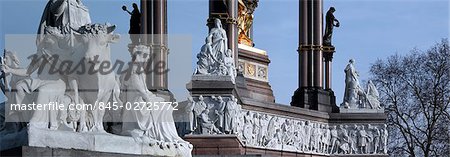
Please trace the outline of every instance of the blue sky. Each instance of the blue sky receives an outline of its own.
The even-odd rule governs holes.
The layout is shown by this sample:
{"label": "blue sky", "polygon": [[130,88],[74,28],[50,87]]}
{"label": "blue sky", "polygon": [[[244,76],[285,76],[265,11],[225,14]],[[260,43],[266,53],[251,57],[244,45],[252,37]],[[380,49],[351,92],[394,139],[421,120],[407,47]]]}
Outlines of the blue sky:
{"label": "blue sky", "polygon": [[[369,67],[378,58],[382,59],[394,54],[405,54],[414,48],[425,49],[444,38],[449,38],[449,0],[324,0],[324,13],[331,5],[337,9],[335,16],[341,21],[341,27],[335,30],[333,42],[337,50],[333,60],[333,88],[337,97],[337,104],[342,101],[344,82],[344,75],[343,70],[349,59],[354,58],[362,80],[367,80],[369,76]],[[297,64],[298,56],[296,51],[298,46],[298,0],[260,0],[259,6],[256,10],[254,24],[254,40],[256,47],[267,51],[271,61],[269,72],[269,79],[276,98],[276,102],[288,105],[291,97],[297,86],[298,68]],[[208,15],[208,0],[169,0],[168,5],[169,33],[191,36],[192,40],[191,50],[187,50],[186,53],[192,52],[192,62],[195,63],[195,57],[203,43],[207,30],[205,23]],[[0,0],[1,31],[0,48],[3,49],[5,41],[3,37],[6,34],[35,34],[38,26],[46,0]],[[83,0],[90,10],[92,21],[98,23],[107,22],[118,25],[116,32],[126,34],[128,30],[129,16],[120,9],[123,4],[131,8],[131,3],[140,1],[134,0]]]}

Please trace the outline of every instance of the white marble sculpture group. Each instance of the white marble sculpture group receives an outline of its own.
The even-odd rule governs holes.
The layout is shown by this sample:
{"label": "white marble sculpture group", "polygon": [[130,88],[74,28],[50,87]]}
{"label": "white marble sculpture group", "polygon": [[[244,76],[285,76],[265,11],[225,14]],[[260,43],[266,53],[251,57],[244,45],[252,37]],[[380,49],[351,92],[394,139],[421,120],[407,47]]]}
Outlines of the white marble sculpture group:
{"label": "white marble sculpture group", "polygon": [[240,112],[241,108],[237,101],[239,100],[233,96],[229,96],[225,97],[219,96],[204,97],[201,95],[195,98],[189,97],[185,110],[185,114],[188,120],[187,122],[186,133],[191,134],[237,134],[237,126],[238,120],[236,116]]}
{"label": "white marble sculpture group", "polygon": [[[87,144],[77,144],[85,139],[89,141],[92,136],[96,138],[104,137],[106,142],[120,143],[133,141],[137,147],[130,153],[169,156],[191,156],[192,145],[179,137],[177,133],[172,115],[173,108],[169,105],[166,109],[154,110],[138,110],[119,108],[108,110],[103,105],[114,103],[117,107],[124,106],[126,102],[132,105],[136,105],[140,102],[164,102],[163,98],[158,97],[147,89],[145,81],[145,75],[141,69],[146,61],[151,48],[140,45],[135,46],[131,54],[133,58],[128,67],[130,72],[117,77],[110,65],[105,71],[111,70],[105,73],[100,72],[104,63],[111,63],[110,44],[118,41],[120,36],[113,33],[115,26],[107,24],[91,24],[89,10],[78,0],[56,0],[47,2],[39,27],[36,41],[37,53],[33,55],[30,65],[26,68],[19,68],[18,59],[13,53],[8,53],[2,62],[2,71],[11,77],[4,86],[16,90],[15,92],[5,92],[7,97],[7,104],[27,104],[31,103],[42,104],[57,103],[66,105],[64,110],[38,110],[23,112],[9,112],[10,115],[1,115],[3,120],[8,116],[24,117],[31,115],[28,125],[28,141],[30,145],[94,150],[99,151],[111,151],[120,153],[122,150],[114,150],[112,146],[98,144],[101,140],[92,141]],[[24,127],[18,127],[24,123],[5,123],[3,121],[0,134],[11,134],[21,132]],[[68,109],[67,104],[90,104],[94,107],[88,110]],[[104,121],[114,122],[104,129]],[[74,143],[66,140],[68,139],[75,139]],[[58,71],[53,73],[56,67]]]}
{"label": "white marble sculpture group", "polygon": [[[238,136],[245,146],[251,147],[268,148],[278,150],[294,151],[299,152],[317,154],[387,154],[387,144],[388,132],[385,124],[332,124],[303,119],[292,118],[260,112],[241,109],[240,105],[236,105],[235,97],[229,97],[225,102],[223,98],[214,96],[210,97],[200,96],[196,98],[188,98],[189,106],[185,111],[190,118],[188,122],[188,129],[191,134],[207,135],[224,134],[233,134]],[[223,108],[226,108],[225,112],[221,112]]]}
{"label": "white marble sculpture group", "polygon": [[226,31],[222,27],[221,21],[218,19],[214,19],[215,25],[210,31],[208,35],[205,40],[205,44],[201,48],[200,54],[198,52],[197,59],[198,57],[197,67],[193,75],[202,75],[223,76],[231,76],[233,81],[237,74],[235,64],[233,53],[231,49],[228,49],[228,40]]}
{"label": "white marble sculpture group", "polygon": [[341,105],[341,109],[347,110],[360,111],[385,111],[380,105],[379,98],[379,94],[374,84],[369,80],[367,84],[367,90],[365,91],[361,86],[359,82],[359,75],[354,66],[354,60],[350,58],[349,62],[344,71],[345,73],[345,91],[343,101]]}

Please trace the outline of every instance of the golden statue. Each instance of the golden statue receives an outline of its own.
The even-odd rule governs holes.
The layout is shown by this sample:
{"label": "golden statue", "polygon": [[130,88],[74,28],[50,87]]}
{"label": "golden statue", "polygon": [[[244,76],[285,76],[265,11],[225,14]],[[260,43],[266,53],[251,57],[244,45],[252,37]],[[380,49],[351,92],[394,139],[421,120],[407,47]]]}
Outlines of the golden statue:
{"label": "golden statue", "polygon": [[253,48],[253,42],[251,38],[250,37],[250,31],[252,27],[253,21],[253,13],[257,6],[257,4],[259,0],[238,0],[238,29],[239,27],[238,34],[238,43],[240,44],[244,44],[248,46],[252,46]]}

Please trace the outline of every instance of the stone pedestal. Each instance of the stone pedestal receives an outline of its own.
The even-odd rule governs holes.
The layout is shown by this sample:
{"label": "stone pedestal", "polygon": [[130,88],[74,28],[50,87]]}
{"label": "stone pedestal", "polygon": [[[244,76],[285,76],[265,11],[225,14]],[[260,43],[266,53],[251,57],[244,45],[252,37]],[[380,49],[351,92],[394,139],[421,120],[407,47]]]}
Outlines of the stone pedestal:
{"label": "stone pedestal", "polygon": [[238,135],[188,135],[183,138],[195,146],[192,152],[193,155],[240,155],[245,154],[242,143],[240,141],[237,136]]}
{"label": "stone pedestal", "polygon": [[270,61],[266,51],[245,45],[239,43],[238,69],[242,75],[244,79],[237,79],[237,87],[240,97],[244,97],[253,98],[261,101],[270,102],[275,102],[273,92],[269,83],[268,74],[269,73],[268,69]]}
{"label": "stone pedestal", "polygon": [[326,90],[318,88],[302,88],[304,87],[297,89],[292,97],[291,107],[292,106],[294,106],[309,109],[314,110],[331,113],[332,112],[336,113],[339,112],[339,108],[336,105],[336,99],[333,91],[331,90]]}
{"label": "stone pedestal", "polygon": [[[151,146],[147,144],[136,142],[132,137],[115,135],[107,133],[96,133],[90,132],[84,133],[80,133],[69,131],[55,131],[44,129],[37,129],[33,128],[28,130],[28,145],[32,147],[48,147],[58,149],[71,149],[82,150],[86,152],[94,152],[117,153],[140,155],[150,155],[148,154],[159,156],[179,156],[185,154],[190,154],[191,150],[187,144],[176,148],[174,144],[169,144],[171,147],[160,148],[159,144]],[[66,156],[70,155],[70,150],[67,154],[63,154],[60,156]],[[44,150],[45,152],[54,150]]]}
{"label": "stone pedestal", "polygon": [[186,86],[186,87],[190,93],[190,95],[194,97],[202,95],[205,96],[220,95],[224,95],[229,96],[234,94],[235,92],[234,87],[235,89],[235,85],[232,80],[232,76],[221,76],[201,75],[193,75],[191,80]]}

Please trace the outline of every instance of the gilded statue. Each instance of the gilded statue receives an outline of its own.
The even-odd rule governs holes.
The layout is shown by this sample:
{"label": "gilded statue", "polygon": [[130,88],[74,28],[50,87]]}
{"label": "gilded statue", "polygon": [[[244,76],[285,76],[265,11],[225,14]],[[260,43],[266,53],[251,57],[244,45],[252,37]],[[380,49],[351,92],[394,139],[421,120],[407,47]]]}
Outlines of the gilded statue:
{"label": "gilded statue", "polygon": [[253,46],[253,42],[251,38],[250,37],[251,32],[250,31],[252,27],[254,14],[253,16],[254,11],[258,5],[259,0],[238,0],[238,28],[239,26],[238,35],[239,33],[238,39],[238,43],[250,46]]}

